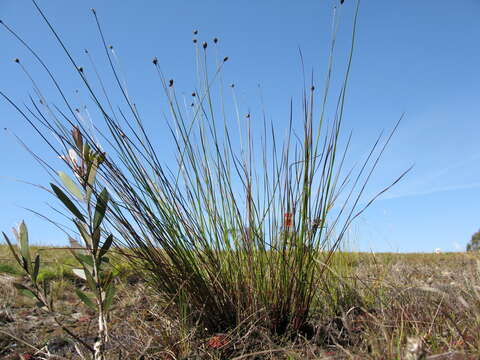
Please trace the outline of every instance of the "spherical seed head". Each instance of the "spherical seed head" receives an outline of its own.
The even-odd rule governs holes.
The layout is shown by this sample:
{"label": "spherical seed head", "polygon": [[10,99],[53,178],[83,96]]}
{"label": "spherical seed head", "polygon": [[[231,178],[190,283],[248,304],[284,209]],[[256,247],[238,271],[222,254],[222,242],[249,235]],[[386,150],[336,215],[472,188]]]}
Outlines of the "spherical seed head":
{"label": "spherical seed head", "polygon": [[191,107],[195,106],[194,105],[194,103],[191,103]]}
{"label": "spherical seed head", "polygon": [[196,93],[194,91],[192,94],[192,97],[195,97],[196,95]]}
{"label": "spherical seed head", "polygon": [[109,49],[113,50],[111,49],[113,49],[113,45],[109,45]]}
{"label": "spherical seed head", "polygon": [[230,86],[232,87],[230,88],[234,88],[235,86],[235,84],[233,82]]}
{"label": "spherical seed head", "polygon": [[174,81],[175,80],[171,79],[169,81],[169,87],[172,87],[174,83]]}
{"label": "spherical seed head", "polygon": [[197,39],[193,39],[193,43],[196,44],[197,43]]}
{"label": "spherical seed head", "polygon": [[86,49],[83,51],[87,54],[88,54],[88,50]]}
{"label": "spherical seed head", "polygon": [[199,34],[198,33],[198,30],[194,30],[193,33],[195,35]]}
{"label": "spherical seed head", "polygon": [[218,43],[218,39],[216,36],[213,40],[213,41],[216,45]]}
{"label": "spherical seed head", "polygon": [[19,58],[15,58],[14,61],[15,63],[19,63],[20,61],[20,59]]}
{"label": "spherical seed head", "polygon": [[83,67],[79,67],[78,70],[79,72],[83,73],[84,70]]}
{"label": "spherical seed head", "polygon": [[228,61],[229,57],[227,56],[223,59],[223,63],[224,62]]}
{"label": "spherical seed head", "polygon": [[312,85],[311,90],[312,91],[316,90],[315,89],[315,86]]}
{"label": "spherical seed head", "polygon": [[152,61],[153,64],[156,65],[158,64],[158,60],[157,57],[154,57]]}
{"label": "spherical seed head", "polygon": [[203,49],[206,49],[208,45],[207,42],[203,42],[202,45]]}
{"label": "spherical seed head", "polygon": [[249,112],[246,116],[246,118],[250,118],[250,114]]}

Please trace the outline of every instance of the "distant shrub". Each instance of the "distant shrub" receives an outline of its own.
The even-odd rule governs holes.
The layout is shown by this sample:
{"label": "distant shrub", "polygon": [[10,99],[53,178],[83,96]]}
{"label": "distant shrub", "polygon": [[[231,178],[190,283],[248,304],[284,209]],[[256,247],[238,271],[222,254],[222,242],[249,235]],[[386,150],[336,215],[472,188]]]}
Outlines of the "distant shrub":
{"label": "distant shrub", "polygon": [[471,239],[466,248],[467,251],[476,251],[480,250],[480,230],[473,234]]}

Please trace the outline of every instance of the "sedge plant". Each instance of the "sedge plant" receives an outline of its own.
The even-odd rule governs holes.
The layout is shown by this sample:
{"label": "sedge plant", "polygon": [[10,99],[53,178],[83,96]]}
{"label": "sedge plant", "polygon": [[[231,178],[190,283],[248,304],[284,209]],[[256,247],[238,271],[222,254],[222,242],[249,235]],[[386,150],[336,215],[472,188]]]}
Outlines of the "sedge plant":
{"label": "sedge plant", "polygon": [[[107,44],[97,13],[93,13],[116,86],[123,98],[125,109],[114,110],[108,89],[97,72],[101,90],[97,90],[44,13],[33,1],[77,73],[107,130],[95,126],[97,133],[111,149],[98,172],[97,182],[109,188],[112,196],[105,218],[118,234],[118,245],[123,245],[125,258],[141,270],[151,286],[180,309],[194,323],[199,323],[210,332],[224,332],[251,321],[279,334],[309,332],[313,315],[322,311],[321,307],[327,300],[318,298],[334,291],[319,291],[324,284],[333,285],[334,281],[325,281],[333,272],[328,270],[350,224],[381,194],[402,178],[404,173],[371,198],[365,199],[365,189],[399,123],[386,138],[379,136],[358,167],[346,168],[350,139],[343,131],[344,107],[353,52],[356,24],[355,18],[346,71],[337,96],[330,94],[336,29],[333,37],[324,90],[319,92],[312,81],[302,92],[299,112],[295,111],[293,103],[288,104],[286,137],[279,139],[277,125],[255,115],[252,111],[241,117],[234,84],[230,86],[232,104],[226,104],[222,72],[229,57],[218,57],[211,66],[208,43],[198,41],[196,31],[194,41],[197,69],[197,81],[190,106],[179,98],[174,81],[165,76],[157,58],[153,59],[154,71],[158,74],[170,114],[171,141],[176,151],[176,165],[162,163],[162,149],[157,147],[121,76],[115,51]],[[93,131],[88,131],[82,118],[69,101],[48,66],[18,34],[3,24],[25,46],[46,70],[62,97],[66,111],[51,107],[47,101],[41,101],[41,107],[34,103],[24,111],[2,93],[57,154],[72,145],[69,132],[73,125],[81,131],[86,145],[99,152]],[[49,141],[46,132],[53,132],[61,147]],[[88,237],[95,237],[94,228],[88,227]],[[261,133],[256,132],[258,122],[263,125]],[[91,254],[98,254],[92,241]],[[238,133],[232,130],[238,125]]]}

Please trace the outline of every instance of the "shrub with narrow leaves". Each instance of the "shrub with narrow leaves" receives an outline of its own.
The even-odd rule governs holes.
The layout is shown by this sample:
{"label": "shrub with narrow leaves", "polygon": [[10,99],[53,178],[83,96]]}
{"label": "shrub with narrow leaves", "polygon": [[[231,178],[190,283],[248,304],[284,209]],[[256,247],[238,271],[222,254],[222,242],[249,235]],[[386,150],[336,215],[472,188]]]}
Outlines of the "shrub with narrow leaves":
{"label": "shrub with narrow leaves", "polygon": [[[76,293],[81,301],[98,315],[98,333],[97,340],[93,347],[86,343],[59,321],[55,314],[54,302],[47,283],[37,281],[41,265],[40,254],[36,255],[33,261],[30,252],[27,228],[23,220],[18,229],[14,231],[18,246],[18,252],[4,232],[3,235],[14,257],[26,273],[30,281],[30,286],[15,282],[15,287],[23,294],[37,300],[37,305],[54,315],[57,322],[74,340],[83,345],[92,352],[94,359],[104,359],[105,345],[108,340],[108,329],[107,316],[112,304],[115,291],[114,275],[109,266],[109,260],[107,254],[113,242],[113,235],[108,233],[101,242],[103,234],[102,223],[105,217],[110,196],[105,188],[98,194],[95,190],[95,181],[98,168],[103,161],[105,155],[95,151],[84,141],[78,128],[73,128],[72,135],[76,148],[68,150],[68,156],[61,157],[72,170],[77,182],[62,171],[58,172],[60,184],[50,184],[52,191],[64,206],[68,209],[72,216],[71,220],[75,225],[84,244],[83,248],[77,248],[70,250],[82,268],[73,270],[74,274],[86,281],[88,293],[76,288]],[[96,200],[95,204],[92,200],[92,195]]]}

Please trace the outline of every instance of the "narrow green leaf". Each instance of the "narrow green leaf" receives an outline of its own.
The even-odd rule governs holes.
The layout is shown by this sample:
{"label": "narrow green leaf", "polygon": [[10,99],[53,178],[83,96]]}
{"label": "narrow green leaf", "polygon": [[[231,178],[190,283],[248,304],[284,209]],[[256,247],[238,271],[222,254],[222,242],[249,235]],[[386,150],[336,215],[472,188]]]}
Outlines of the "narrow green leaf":
{"label": "narrow green leaf", "polygon": [[22,221],[19,228],[19,236],[20,252],[25,261],[27,265],[26,271],[30,272],[31,266],[31,260],[29,248],[28,233],[28,231],[24,221]]}
{"label": "narrow green leaf", "polygon": [[84,271],[86,278],[87,284],[92,292],[95,294],[99,293],[98,292],[96,283],[91,273],[85,265],[84,267]]}
{"label": "narrow green leaf", "polygon": [[96,228],[95,227],[91,237],[92,239],[93,254],[97,254],[97,252],[100,240],[101,234],[101,228],[99,227]]}
{"label": "narrow green leaf", "polygon": [[24,285],[20,283],[15,283],[14,281],[13,285],[16,289],[20,290],[25,289],[30,289]]}
{"label": "narrow green leaf", "polygon": [[92,249],[92,239],[90,235],[88,233],[86,228],[84,224],[78,221],[74,221],[75,225],[76,225],[78,230],[79,230],[80,234],[86,245],[87,249]]}
{"label": "narrow green leaf", "polygon": [[37,254],[35,258],[34,265],[33,273],[32,274],[32,278],[35,283],[37,280],[38,275],[40,267],[40,256]]}
{"label": "narrow green leaf", "polygon": [[22,294],[28,297],[32,298],[36,298],[36,297],[32,290],[22,284],[18,283],[13,283],[13,286]]}
{"label": "narrow green leaf", "polygon": [[24,295],[33,299],[37,299],[36,298],[35,294],[30,290],[28,289],[23,289],[18,291],[20,292],[20,293]]}
{"label": "narrow green leaf", "polygon": [[102,276],[101,282],[103,290],[104,289],[107,289],[110,285],[112,283],[113,277],[113,273],[111,272],[104,272],[101,274]]}
{"label": "narrow green leaf", "polygon": [[53,191],[54,191],[56,195],[69,210],[80,220],[84,222],[85,222],[85,218],[74,204],[68,197],[59,187],[52,183],[51,182],[51,187]]}
{"label": "narrow green leaf", "polygon": [[113,300],[115,293],[115,286],[113,282],[112,281],[106,290],[105,298],[103,304],[105,311],[108,311],[113,301]]}
{"label": "narrow green leaf", "polygon": [[99,255],[100,260],[107,252],[111,246],[113,241],[113,236],[111,233],[105,240],[102,246]]}
{"label": "narrow green leaf", "polygon": [[97,171],[97,164],[95,160],[92,165],[91,165],[89,169],[87,183],[86,196],[86,200],[87,204],[91,202],[90,201],[92,193]]}
{"label": "narrow green leaf", "polygon": [[84,293],[80,290],[79,289],[75,289],[77,295],[80,299],[86,305],[91,309],[95,311],[97,310],[96,307],[90,298]]}
{"label": "narrow green leaf", "polygon": [[22,265],[22,263],[13,246],[6,234],[3,231],[2,233],[7,243],[12,254],[19,265]]}
{"label": "narrow green leaf", "polygon": [[68,190],[69,192],[75,196],[78,200],[82,201],[83,199],[82,193],[78,187],[70,177],[65,173],[59,170],[58,174],[63,184]]}
{"label": "narrow green leaf", "polygon": [[108,190],[105,187],[100,194],[97,199],[94,216],[93,223],[93,228],[96,229],[99,227],[105,215],[106,210],[109,198]]}
{"label": "narrow green leaf", "polygon": [[93,260],[91,256],[82,254],[77,254],[78,258],[82,264],[83,265],[90,265],[88,266],[93,267]]}
{"label": "narrow green leaf", "polygon": [[92,273],[93,269],[93,261],[91,255],[79,254],[79,253],[75,251],[71,251],[72,254],[75,258],[82,266],[85,269]]}

